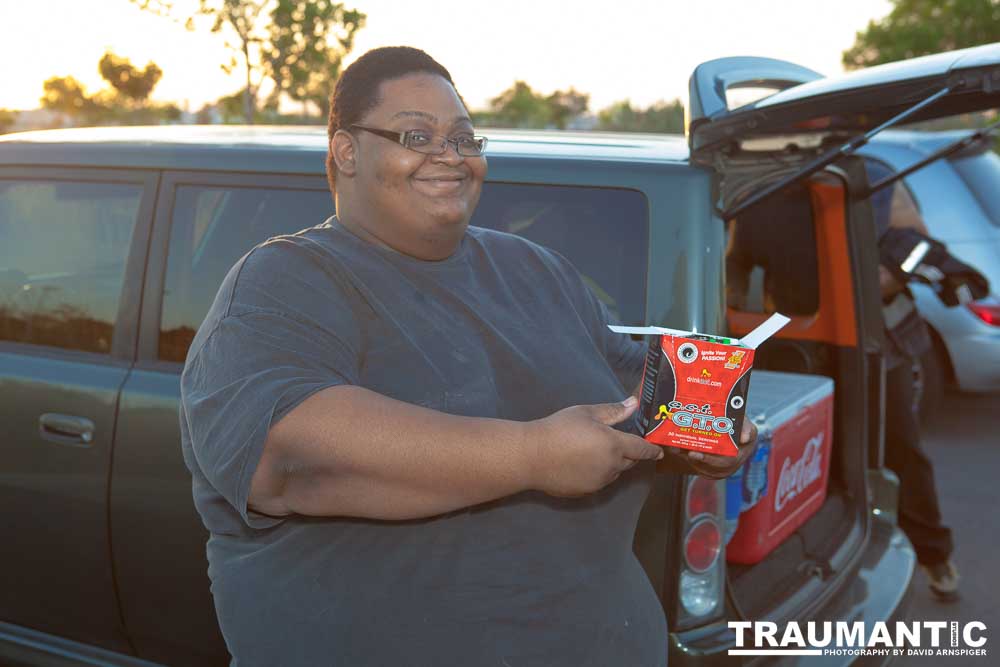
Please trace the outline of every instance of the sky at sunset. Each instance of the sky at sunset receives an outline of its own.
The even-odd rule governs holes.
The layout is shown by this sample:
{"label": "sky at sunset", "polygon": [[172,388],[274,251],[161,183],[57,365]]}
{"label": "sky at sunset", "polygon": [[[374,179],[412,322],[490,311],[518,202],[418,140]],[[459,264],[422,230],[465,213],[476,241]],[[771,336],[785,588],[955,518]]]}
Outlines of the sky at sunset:
{"label": "sky at sunset", "polygon": [[[713,2],[645,1],[636,0],[559,2],[511,0],[496,2],[445,0],[415,3],[402,0],[362,0],[344,3],[359,8],[369,16],[347,61],[376,46],[407,44],[425,49],[450,70],[460,91],[473,108],[480,108],[519,78],[544,94],[572,86],[591,95],[591,111],[627,98],[642,107],[660,99],[686,98],[687,80],[694,66],[706,60],[730,55],[759,55],[791,60],[829,75],[841,72],[840,56],[870,19],[884,17],[891,8],[888,0],[717,0]],[[188,32],[179,24],[140,10],[127,0],[0,0],[0,60],[3,64],[0,109],[37,109],[43,81],[52,76],[74,76],[92,93],[105,86],[97,71],[97,62],[107,48],[141,67],[152,59],[165,72],[152,97],[197,110],[201,105],[241,89],[241,77],[226,75],[219,66],[228,60],[224,36],[211,33],[204,22],[197,32]],[[178,7],[194,7],[196,0],[174,0]]]}

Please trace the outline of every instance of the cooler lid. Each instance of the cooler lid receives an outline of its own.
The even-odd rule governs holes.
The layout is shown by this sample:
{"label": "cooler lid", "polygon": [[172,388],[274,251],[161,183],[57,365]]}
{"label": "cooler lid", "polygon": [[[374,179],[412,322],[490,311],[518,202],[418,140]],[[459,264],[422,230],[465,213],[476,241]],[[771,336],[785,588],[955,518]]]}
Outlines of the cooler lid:
{"label": "cooler lid", "polygon": [[831,378],[818,375],[791,373],[754,369],[751,375],[747,402],[746,415],[757,424],[759,429],[774,428],[792,418],[805,407],[813,404],[834,393],[834,382]]}

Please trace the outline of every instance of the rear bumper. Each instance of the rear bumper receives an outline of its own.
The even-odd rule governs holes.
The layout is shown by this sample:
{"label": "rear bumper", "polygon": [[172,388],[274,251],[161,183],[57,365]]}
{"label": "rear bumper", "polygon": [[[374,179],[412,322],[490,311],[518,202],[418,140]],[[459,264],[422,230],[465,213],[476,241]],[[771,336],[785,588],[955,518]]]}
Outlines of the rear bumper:
{"label": "rear bumper", "polygon": [[[906,620],[910,604],[911,584],[916,564],[916,558],[912,546],[895,524],[873,517],[871,534],[867,545],[861,555],[856,576],[846,577],[846,583],[832,594],[809,618],[793,618],[803,626],[806,621],[862,621],[870,628],[877,621],[892,622]],[[880,658],[830,655],[801,657],[789,656],[754,658],[730,656],[728,650],[735,647],[735,634],[723,623],[671,634],[669,640],[669,667],[729,665],[740,664],[815,667],[836,667],[842,665],[884,665],[889,660]]]}

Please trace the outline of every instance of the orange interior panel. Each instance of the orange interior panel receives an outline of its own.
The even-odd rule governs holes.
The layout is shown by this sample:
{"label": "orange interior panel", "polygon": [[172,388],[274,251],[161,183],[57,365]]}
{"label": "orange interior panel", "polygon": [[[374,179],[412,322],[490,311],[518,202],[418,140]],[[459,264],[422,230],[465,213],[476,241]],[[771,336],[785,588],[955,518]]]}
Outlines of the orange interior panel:
{"label": "orange interior panel", "polygon": [[[807,185],[812,201],[815,218],[818,262],[819,312],[810,316],[793,316],[790,323],[776,334],[777,338],[815,341],[848,347],[857,346],[857,332],[852,274],[846,233],[845,189],[840,185],[810,181]],[[764,321],[770,314],[739,311],[731,308],[726,310],[730,332],[734,335],[744,335]]]}

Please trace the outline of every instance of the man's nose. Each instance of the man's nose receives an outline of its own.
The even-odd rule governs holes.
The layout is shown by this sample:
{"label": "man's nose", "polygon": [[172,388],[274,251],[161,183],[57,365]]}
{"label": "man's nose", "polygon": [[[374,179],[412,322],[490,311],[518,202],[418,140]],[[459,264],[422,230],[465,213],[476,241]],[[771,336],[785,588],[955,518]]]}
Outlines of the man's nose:
{"label": "man's nose", "polygon": [[465,158],[458,153],[456,145],[451,142],[445,141],[445,149],[441,154],[431,156],[434,161],[453,166],[457,166],[463,162]]}

